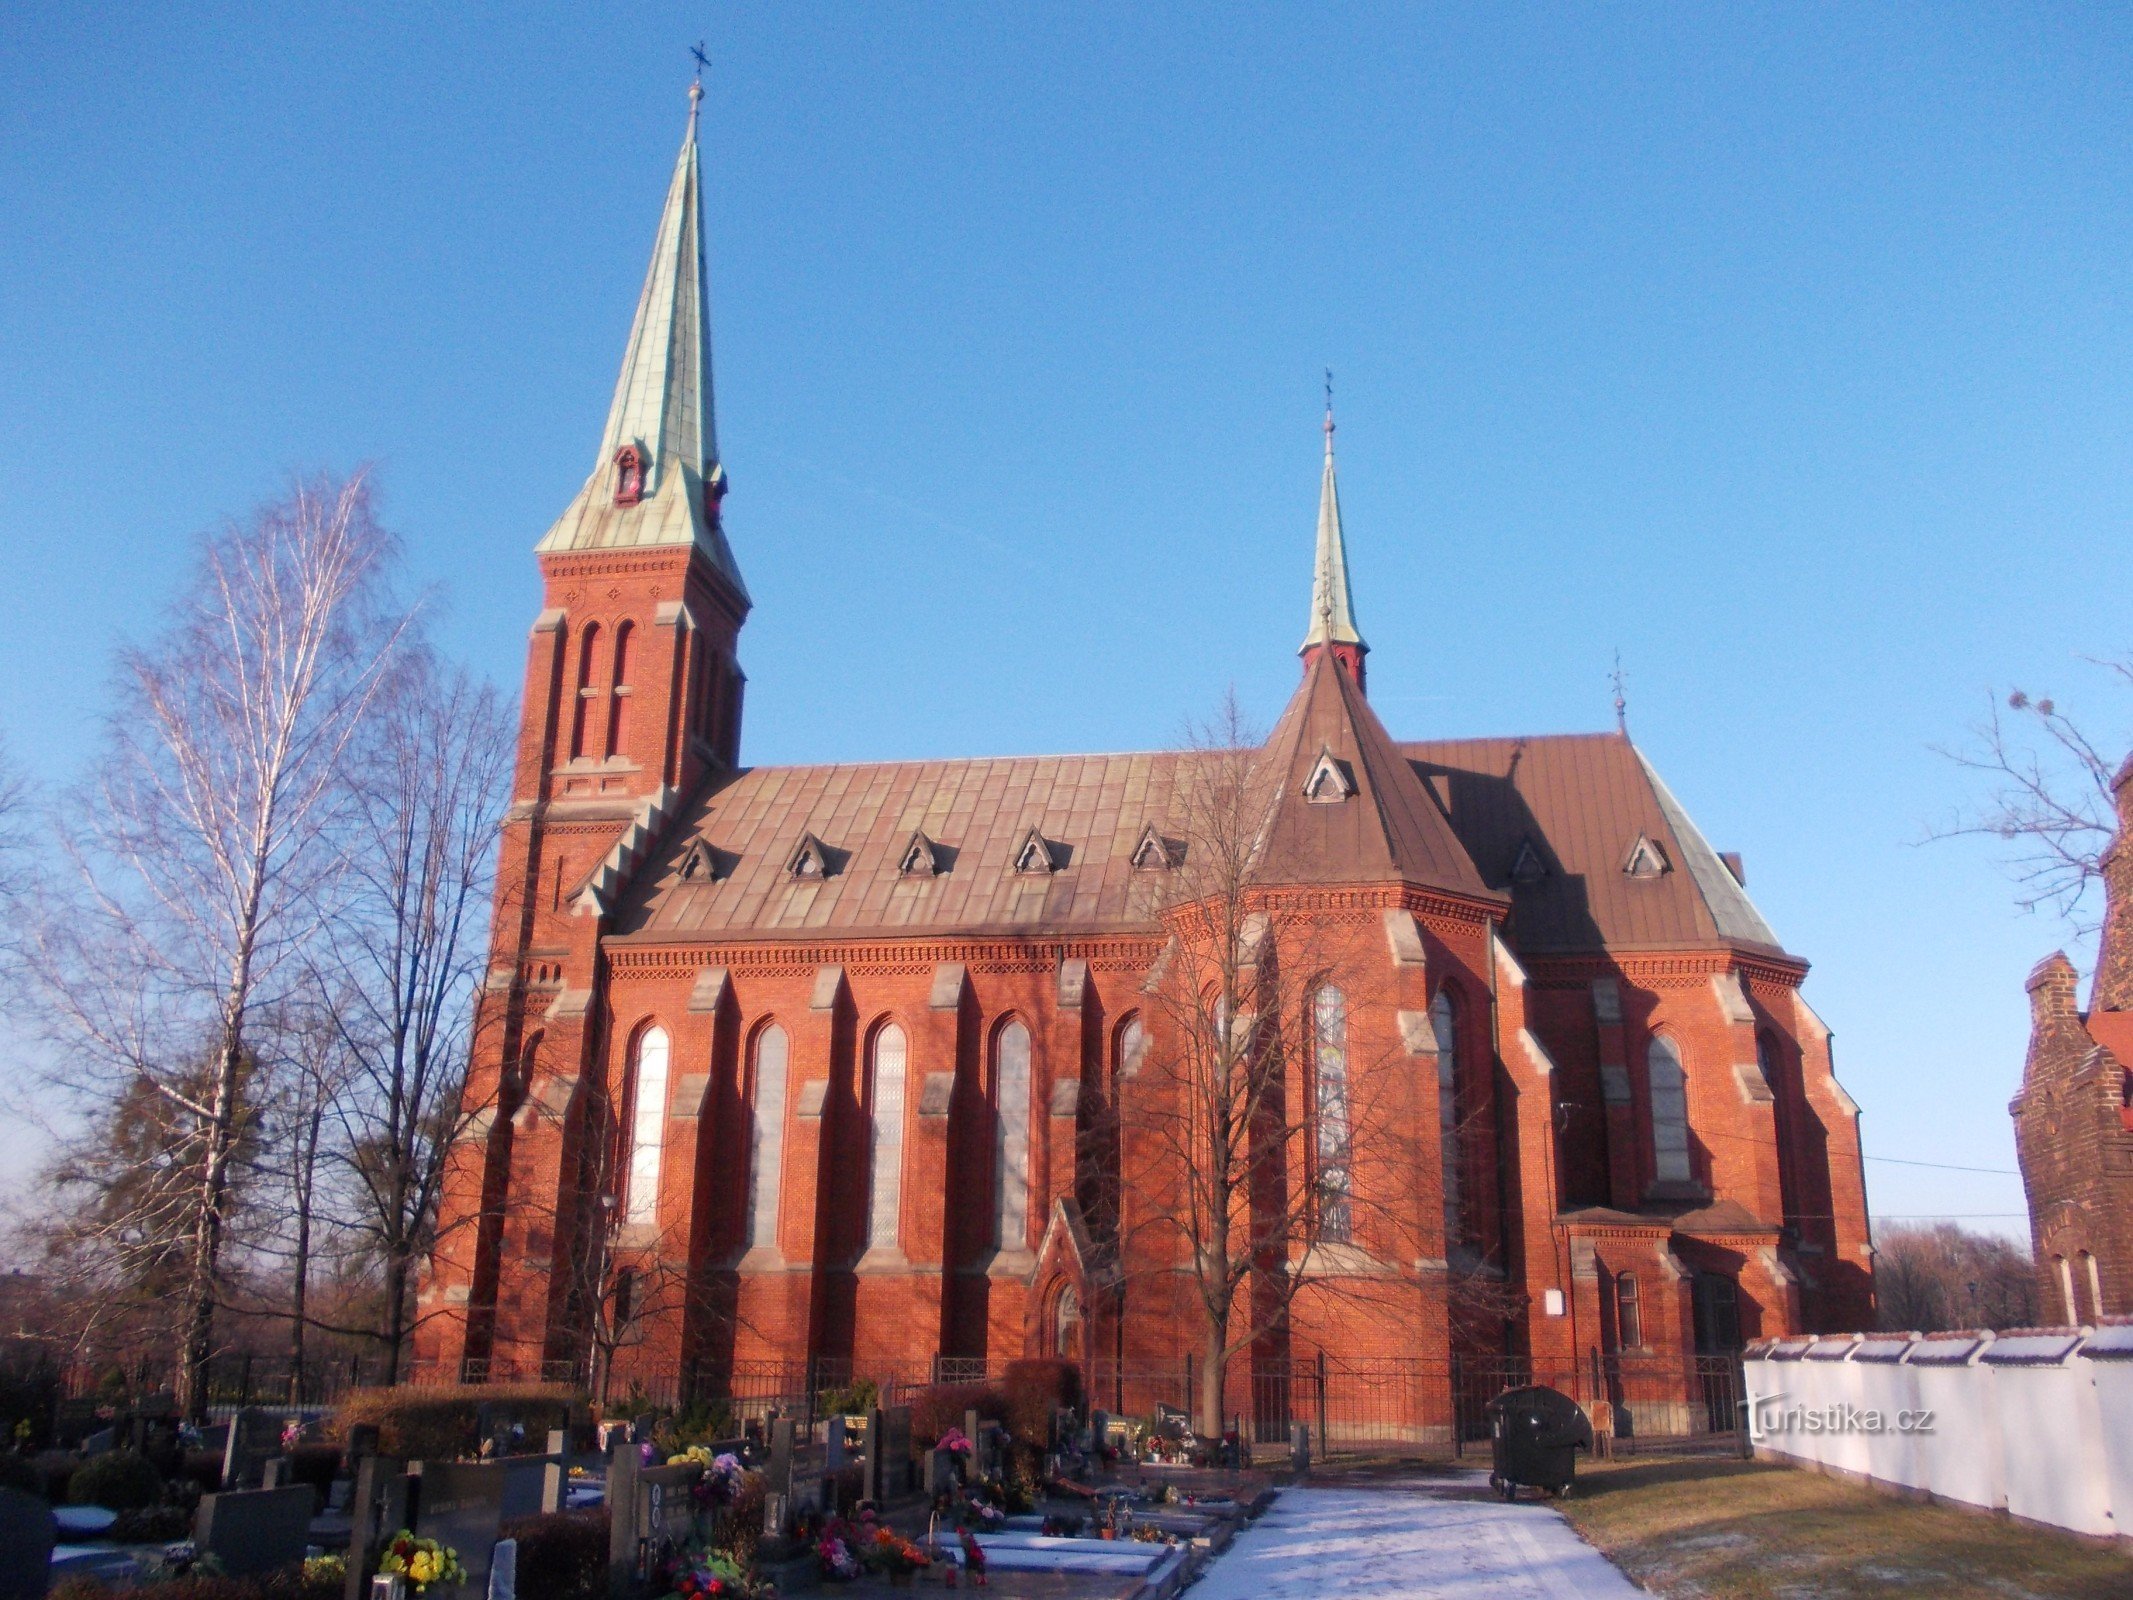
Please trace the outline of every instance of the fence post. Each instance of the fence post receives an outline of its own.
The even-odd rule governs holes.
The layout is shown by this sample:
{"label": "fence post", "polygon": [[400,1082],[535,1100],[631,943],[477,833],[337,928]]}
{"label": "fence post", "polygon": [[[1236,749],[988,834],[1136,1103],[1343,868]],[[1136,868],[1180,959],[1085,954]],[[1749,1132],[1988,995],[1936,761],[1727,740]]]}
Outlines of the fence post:
{"label": "fence post", "polygon": [[1192,1420],[1192,1432],[1197,1433],[1197,1414],[1193,1374],[1194,1364],[1192,1352],[1188,1350],[1184,1356],[1183,1408]]}
{"label": "fence post", "polygon": [[1328,1402],[1327,1391],[1327,1364],[1324,1349],[1319,1348],[1316,1358],[1317,1402],[1317,1446],[1320,1457],[1325,1458],[1330,1454],[1327,1430]]}
{"label": "fence post", "polygon": [[248,1350],[242,1356],[240,1366],[240,1407],[249,1406],[251,1397],[253,1356]]}
{"label": "fence post", "polygon": [[1450,1358],[1451,1413],[1452,1454],[1455,1460],[1462,1459],[1464,1454],[1463,1381],[1463,1365],[1461,1356],[1455,1349]]}

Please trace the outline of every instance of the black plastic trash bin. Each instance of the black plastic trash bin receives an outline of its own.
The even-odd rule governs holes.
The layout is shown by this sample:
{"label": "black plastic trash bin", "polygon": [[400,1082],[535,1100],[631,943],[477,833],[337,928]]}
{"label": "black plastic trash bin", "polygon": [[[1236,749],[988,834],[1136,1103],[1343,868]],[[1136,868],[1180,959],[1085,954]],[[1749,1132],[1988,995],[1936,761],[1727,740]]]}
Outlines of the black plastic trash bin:
{"label": "black plastic trash bin", "polygon": [[1492,1444],[1491,1487],[1510,1500],[1520,1485],[1539,1488],[1558,1496],[1568,1494],[1574,1482],[1576,1449],[1592,1449],[1593,1435],[1589,1419],[1579,1405],[1567,1395],[1546,1386],[1531,1386],[1508,1390],[1488,1403]]}

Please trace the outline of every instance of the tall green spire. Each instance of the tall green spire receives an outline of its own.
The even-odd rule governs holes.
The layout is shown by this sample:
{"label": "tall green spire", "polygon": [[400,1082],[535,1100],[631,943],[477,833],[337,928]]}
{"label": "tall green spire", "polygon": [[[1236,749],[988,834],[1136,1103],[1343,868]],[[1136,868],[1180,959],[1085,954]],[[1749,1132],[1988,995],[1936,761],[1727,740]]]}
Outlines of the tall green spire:
{"label": "tall green spire", "polygon": [[697,543],[739,588],[739,575],[720,526],[720,503],[727,487],[716,438],[698,127],[701,84],[691,84],[689,121],[672,175],[593,471],[581,493],[537,548],[544,552]]}
{"label": "tall green spire", "polygon": [[1329,396],[1324,423],[1325,449],[1317,530],[1313,589],[1309,625],[1299,653],[1307,656],[1323,646],[1341,646],[1336,655],[1360,657],[1368,648],[1355,626],[1338,497],[1334,450],[1335,425]]}

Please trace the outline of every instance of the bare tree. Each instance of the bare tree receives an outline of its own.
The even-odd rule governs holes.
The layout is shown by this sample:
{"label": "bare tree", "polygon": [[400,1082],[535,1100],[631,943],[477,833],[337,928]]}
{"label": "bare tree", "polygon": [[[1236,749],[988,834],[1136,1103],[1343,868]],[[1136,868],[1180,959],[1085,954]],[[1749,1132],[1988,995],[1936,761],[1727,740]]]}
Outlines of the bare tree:
{"label": "bare tree", "polygon": [[[26,822],[29,806],[28,786],[20,774],[4,741],[0,741],[0,913],[8,913],[25,900],[30,882]],[[13,915],[7,914],[0,930],[0,939],[12,934]]]}
{"label": "bare tree", "polygon": [[1963,1328],[2007,1328],[2033,1326],[2038,1318],[2037,1291],[2032,1259],[2018,1244],[1999,1236],[1976,1233],[1947,1222],[1931,1225],[1892,1226],[1877,1233],[1875,1282],[1882,1326],[1903,1331],[1934,1332]]}
{"label": "bare tree", "polygon": [[1359,1057],[1349,1000],[1329,980],[1338,962],[1308,917],[1287,912],[1265,847],[1278,781],[1231,697],[1212,727],[1195,733],[1163,915],[1172,935],[1149,993],[1151,1021],[1120,1155],[1134,1257],[1179,1263],[1200,1333],[1199,1427],[1220,1431],[1228,1363],[1286,1332],[1303,1295],[1370,1301],[1393,1291],[1389,1276],[1373,1263],[1401,1255],[1382,1248],[1401,1223],[1383,1202],[1388,1172],[1412,1156],[1386,1093],[1396,1076]]}
{"label": "bare tree", "polygon": [[[2018,885],[2017,902],[2026,910],[2047,910],[2070,920],[2086,935],[2095,925],[2082,914],[2091,887],[2100,879],[2102,858],[2116,829],[2112,782],[2129,739],[2103,737],[2078,722],[2049,697],[2033,697],[2018,687],[2001,700],[1989,696],[1985,718],[1973,728],[1970,744],[1937,751],[1960,767],[1983,776],[1986,796],[1975,810],[1963,810],[1928,832],[1929,839],[1983,836],[2009,845],[2009,867]],[[2091,662],[2124,687],[2133,687],[2133,654]]]}
{"label": "bare tree", "polygon": [[346,1089],[333,1102],[343,1154],[358,1198],[361,1232],[383,1275],[385,1382],[396,1381],[408,1335],[411,1279],[431,1247],[449,1151],[478,1107],[461,1103],[487,929],[495,847],[514,752],[513,723],[492,687],[446,667],[427,651],[409,651],[394,674],[360,747],[350,832],[348,881],[336,917],[335,965],[321,973],[347,1063]]}
{"label": "bare tree", "polygon": [[[349,753],[408,621],[384,603],[394,544],[377,523],[366,478],[347,479],[298,481],[284,498],[202,540],[196,571],[159,640],[122,653],[103,755],[94,775],[61,814],[58,835],[75,891],[52,900],[36,928],[33,961],[64,1058],[65,1088],[81,1089],[80,1069],[94,1067],[105,1099],[111,1077],[152,1090],[199,1130],[189,1170],[187,1278],[177,1319],[181,1406],[204,1415],[247,1040],[255,1013],[283,996],[323,923],[341,860],[337,825]],[[203,1081],[190,1074],[203,1057],[209,1064]]]}

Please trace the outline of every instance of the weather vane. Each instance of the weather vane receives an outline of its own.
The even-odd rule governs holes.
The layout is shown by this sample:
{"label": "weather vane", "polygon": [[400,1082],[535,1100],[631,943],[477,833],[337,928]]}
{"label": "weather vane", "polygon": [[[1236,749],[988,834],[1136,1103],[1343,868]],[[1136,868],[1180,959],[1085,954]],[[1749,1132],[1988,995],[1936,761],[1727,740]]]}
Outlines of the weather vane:
{"label": "weather vane", "polygon": [[1324,370],[1325,414],[1324,429],[1328,436],[1329,443],[1334,430],[1333,413],[1333,377],[1330,366]]}
{"label": "weather vane", "polygon": [[1614,653],[1614,664],[1610,679],[1613,689],[1613,703],[1617,721],[1618,733],[1627,737],[1626,708],[1626,675],[1622,666],[1620,651],[1618,647]]}

